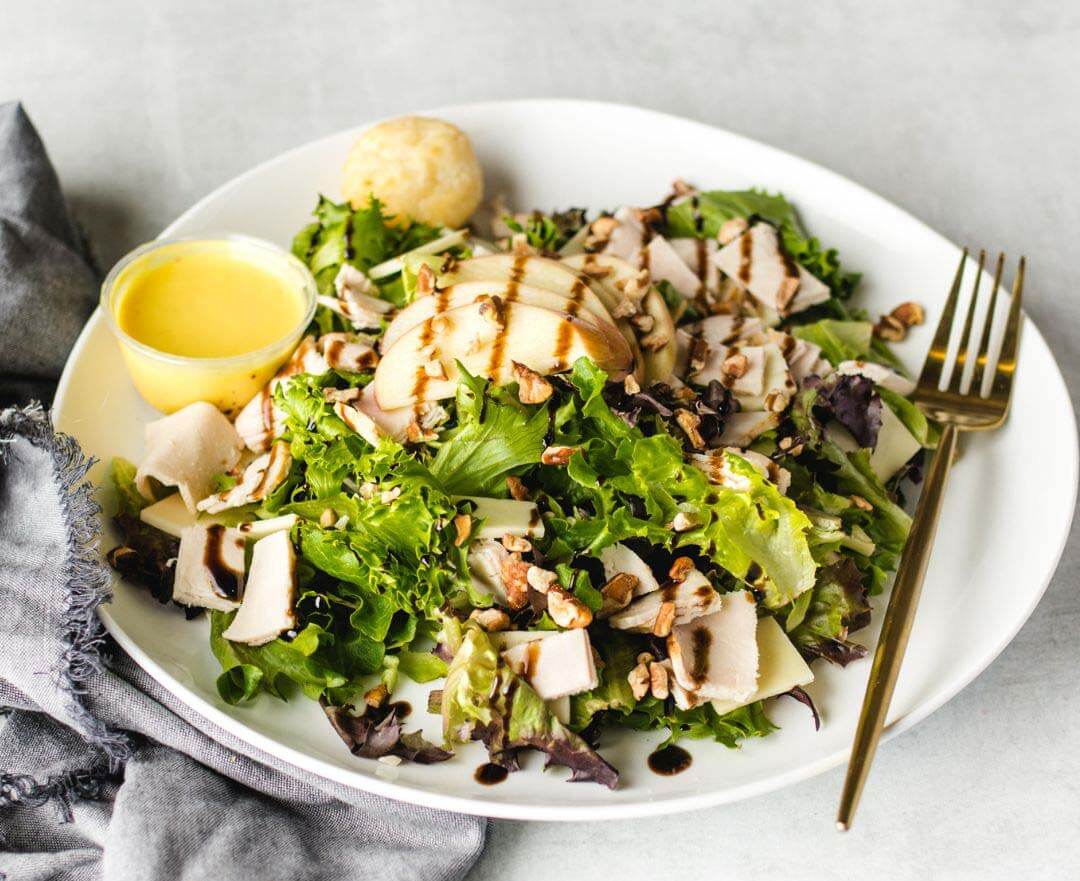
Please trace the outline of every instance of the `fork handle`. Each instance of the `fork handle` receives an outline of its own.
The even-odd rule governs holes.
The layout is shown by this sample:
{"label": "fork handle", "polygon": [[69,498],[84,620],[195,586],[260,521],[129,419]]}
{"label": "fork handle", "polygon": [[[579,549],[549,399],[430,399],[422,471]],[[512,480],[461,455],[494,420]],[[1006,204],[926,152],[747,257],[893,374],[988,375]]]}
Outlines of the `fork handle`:
{"label": "fork handle", "polygon": [[908,642],[932,548],[945,488],[957,445],[958,433],[956,425],[946,424],[927,474],[884,618],[881,632],[874,656],[839,805],[837,827],[843,832],[850,827],[878,745]]}

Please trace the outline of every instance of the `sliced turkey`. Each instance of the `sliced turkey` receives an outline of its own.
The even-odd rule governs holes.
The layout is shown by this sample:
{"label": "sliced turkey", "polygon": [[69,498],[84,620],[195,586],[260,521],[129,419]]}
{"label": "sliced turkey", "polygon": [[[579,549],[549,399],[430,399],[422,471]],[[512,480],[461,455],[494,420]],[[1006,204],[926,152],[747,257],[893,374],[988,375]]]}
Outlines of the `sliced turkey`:
{"label": "sliced turkey", "polygon": [[665,238],[657,236],[650,240],[644,251],[644,265],[648,266],[653,282],[668,281],[681,296],[687,299],[693,299],[703,287],[697,274],[693,271]]}
{"label": "sliced turkey", "polygon": [[207,526],[197,525],[182,529],[173,590],[173,600],[180,604],[231,612],[238,607],[244,590],[244,560],[245,542],[241,531],[216,524]]}
{"label": "sliced turkey", "polygon": [[292,463],[292,459],[288,445],[283,442],[277,442],[271,447],[271,451],[258,457],[247,466],[241,479],[235,486],[223,492],[209,496],[198,503],[197,509],[214,515],[225,510],[259,502],[267,498],[288,476]]}
{"label": "sliced turkey", "polygon": [[776,227],[760,221],[718,251],[714,259],[719,269],[748,291],[760,302],[782,316],[803,310],[828,299],[831,295],[829,288],[807,271],[783,250]]}
{"label": "sliced turkey", "polygon": [[523,642],[503,652],[502,656],[514,672],[526,679],[542,699],[549,700],[579,693],[596,687],[598,679],[593,653],[587,630],[582,627],[554,634],[542,639]]}
{"label": "sliced turkey", "polygon": [[681,238],[673,238],[668,240],[672,248],[695,275],[699,283],[699,290],[703,288],[709,291],[718,291],[721,273],[712,258],[720,247],[715,239]]}
{"label": "sliced turkey", "polygon": [[213,491],[215,475],[231,471],[239,461],[243,442],[231,423],[217,408],[207,402],[196,402],[168,416],[150,423],[145,427],[146,455],[136,474],[135,482],[140,494],[153,500],[152,479],[163,485],[177,487],[188,509],[194,513],[198,502]]}
{"label": "sliced turkey", "polygon": [[675,679],[686,691],[695,693],[697,698],[741,701],[753,694],[757,686],[759,656],[756,635],[757,624],[756,603],[749,591],[724,594],[719,610],[685,624],[676,625],[666,641]]}
{"label": "sliced turkey", "polygon": [[608,621],[613,628],[635,632],[651,632],[663,603],[674,603],[675,609],[674,624],[682,624],[711,613],[720,607],[720,597],[706,577],[698,569],[694,569],[680,582],[670,582],[659,590],[639,596],[626,609],[611,616]]}
{"label": "sliced turkey", "polygon": [[296,557],[288,531],[278,531],[256,542],[253,551],[251,566],[241,605],[234,619],[221,635],[226,639],[251,645],[261,645],[271,641],[282,633],[296,626],[296,618],[293,608],[296,590]]}

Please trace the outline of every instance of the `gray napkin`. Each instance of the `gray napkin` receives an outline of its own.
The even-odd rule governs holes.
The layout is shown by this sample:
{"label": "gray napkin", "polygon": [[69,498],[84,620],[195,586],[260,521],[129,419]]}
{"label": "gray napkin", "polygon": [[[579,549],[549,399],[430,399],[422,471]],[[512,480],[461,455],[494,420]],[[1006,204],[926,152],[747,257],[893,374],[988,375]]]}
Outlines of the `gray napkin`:
{"label": "gray napkin", "polygon": [[[463,877],[484,844],[484,820],[414,807],[356,791],[301,771],[239,741],[191,711],[151,679],[104,635],[95,613],[98,605],[109,598],[110,578],[98,548],[99,509],[84,478],[89,464],[72,438],[54,433],[43,409],[34,406],[0,412],[0,878],[131,881],[189,879],[450,879]],[[0,105],[0,387],[9,397],[29,390],[46,395],[96,294],[96,274],[87,261],[36,133],[19,105]]]}

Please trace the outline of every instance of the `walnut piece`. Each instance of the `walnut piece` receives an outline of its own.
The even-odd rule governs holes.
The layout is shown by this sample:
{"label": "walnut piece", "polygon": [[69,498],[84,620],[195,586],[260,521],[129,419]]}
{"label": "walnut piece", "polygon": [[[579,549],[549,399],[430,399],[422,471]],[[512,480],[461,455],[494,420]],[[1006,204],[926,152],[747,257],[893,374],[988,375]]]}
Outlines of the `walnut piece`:
{"label": "walnut piece", "polygon": [[674,602],[666,601],[661,604],[654,620],[652,632],[655,637],[666,638],[671,632],[674,622],[676,611],[676,606]]}
{"label": "walnut piece", "polygon": [[592,612],[585,604],[560,587],[552,586],[547,592],[548,611],[555,623],[564,628],[572,629],[585,628],[592,622]]}
{"label": "walnut piece", "polygon": [[507,630],[510,625],[510,619],[507,613],[501,609],[493,608],[486,609],[475,609],[470,613],[469,618],[475,621],[487,632],[494,632]]}
{"label": "walnut piece", "polygon": [[694,562],[690,557],[683,556],[675,559],[669,570],[669,578],[675,582],[680,583],[696,568]]}
{"label": "walnut piece", "polygon": [[648,669],[650,680],[650,688],[652,695],[658,699],[663,700],[670,696],[668,672],[665,666],[656,662],[648,664]]}
{"label": "walnut piece", "polygon": [[543,452],[541,458],[541,463],[547,465],[563,466],[567,465],[572,455],[577,452],[577,447],[561,446],[548,446]]}
{"label": "walnut piece", "polygon": [[890,316],[896,319],[907,328],[923,324],[925,318],[925,313],[922,306],[914,302],[909,301],[900,304],[890,312]]}
{"label": "walnut piece", "polygon": [[512,361],[512,367],[514,375],[518,382],[518,399],[525,404],[539,404],[549,399],[553,393],[553,386],[539,374],[520,362]]}
{"label": "walnut piece", "polygon": [[641,700],[649,692],[651,685],[651,680],[649,670],[645,662],[637,664],[628,675],[628,682],[635,700]]}
{"label": "walnut piece", "polygon": [[507,476],[506,480],[506,484],[512,498],[519,501],[528,500],[528,491],[523,482],[517,476]]}

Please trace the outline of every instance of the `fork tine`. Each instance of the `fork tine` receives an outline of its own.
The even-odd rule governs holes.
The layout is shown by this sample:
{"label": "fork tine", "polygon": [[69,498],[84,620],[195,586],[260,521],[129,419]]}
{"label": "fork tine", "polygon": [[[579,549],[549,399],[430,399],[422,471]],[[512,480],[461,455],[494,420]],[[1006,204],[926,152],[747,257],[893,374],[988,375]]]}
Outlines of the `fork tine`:
{"label": "fork tine", "polygon": [[1012,289],[1011,302],[1001,348],[989,397],[1007,407],[1016,368],[1016,362],[1021,323],[1021,314],[1022,296],[1027,258],[1021,256]]}
{"label": "fork tine", "polygon": [[970,388],[970,392],[981,397],[986,366],[989,359],[989,348],[995,316],[996,303],[1002,275],[1005,257],[1004,252],[999,252],[996,264],[990,299],[984,319],[983,330],[977,355]]}
{"label": "fork tine", "polygon": [[980,284],[984,269],[986,254],[985,250],[980,250],[979,255],[973,291],[969,303],[959,342],[955,363],[950,376],[949,389],[957,393],[961,393],[963,385],[964,375],[967,363],[968,349],[974,317],[978,302]]}
{"label": "fork tine", "polygon": [[943,310],[933,339],[918,380],[919,387],[938,389],[948,350],[948,346],[968,252],[965,247],[962,252],[959,265],[948,297]]}

